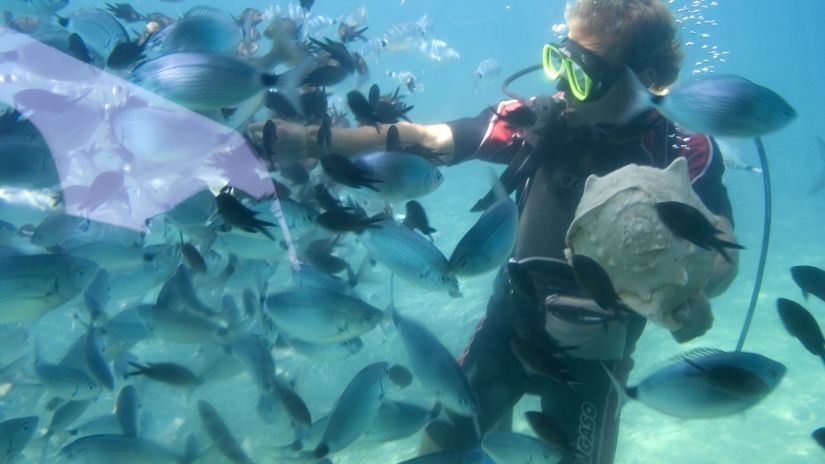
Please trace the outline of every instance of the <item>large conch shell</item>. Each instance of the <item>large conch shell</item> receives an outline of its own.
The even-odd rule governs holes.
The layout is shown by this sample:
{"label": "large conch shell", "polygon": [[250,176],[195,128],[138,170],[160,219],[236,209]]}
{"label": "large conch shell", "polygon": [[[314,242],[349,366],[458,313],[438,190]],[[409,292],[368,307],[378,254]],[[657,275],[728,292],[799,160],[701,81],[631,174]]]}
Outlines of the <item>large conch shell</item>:
{"label": "large conch shell", "polygon": [[698,247],[686,240],[675,236],[660,220],[654,208],[655,203],[666,201],[676,201],[688,204],[702,212],[714,226],[720,220],[704,206],[691,187],[686,158],[679,157],[663,170],[652,167],[631,164],[602,177],[590,176],[586,181],[583,196],[566,236],[566,255],[569,262],[573,253],[586,256],[598,262],[607,272],[621,300],[628,306],[645,317],[671,330],[679,329],[682,323],[673,318],[673,310],[705,286],[714,268],[715,253]]}

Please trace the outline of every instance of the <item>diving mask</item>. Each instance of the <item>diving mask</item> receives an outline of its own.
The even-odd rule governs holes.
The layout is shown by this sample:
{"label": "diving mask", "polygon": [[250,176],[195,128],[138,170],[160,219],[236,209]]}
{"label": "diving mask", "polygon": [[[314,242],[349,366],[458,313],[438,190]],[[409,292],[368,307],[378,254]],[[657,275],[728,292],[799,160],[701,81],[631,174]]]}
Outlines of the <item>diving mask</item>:
{"label": "diving mask", "polygon": [[559,44],[546,44],[543,49],[543,67],[546,75],[553,80],[566,76],[566,82],[561,83],[578,101],[593,101],[601,98],[621,75],[621,68],[610,65],[607,61],[598,55],[588,50],[573,40],[565,39]]}

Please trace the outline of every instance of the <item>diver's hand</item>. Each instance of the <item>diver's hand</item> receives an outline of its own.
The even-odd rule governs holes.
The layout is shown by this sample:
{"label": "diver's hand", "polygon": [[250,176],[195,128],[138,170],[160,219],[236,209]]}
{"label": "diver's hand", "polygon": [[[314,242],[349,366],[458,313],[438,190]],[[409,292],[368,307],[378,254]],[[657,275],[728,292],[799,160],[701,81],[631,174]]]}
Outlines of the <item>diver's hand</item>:
{"label": "diver's hand", "polygon": [[704,334],[709,330],[713,323],[713,316],[710,303],[708,299],[703,292],[699,292],[692,296],[684,303],[676,308],[673,313],[673,318],[677,321],[682,323],[680,328],[671,332],[675,340],[680,343],[684,343]]}
{"label": "diver's hand", "polygon": [[[318,126],[306,126],[279,119],[271,119],[275,126],[276,132],[274,139],[268,136],[266,141],[263,133],[266,121],[253,123],[248,126],[247,133],[252,143],[262,148],[268,155],[273,163],[283,165],[299,162],[311,157],[316,157],[320,153],[314,153],[315,144],[314,139],[318,131]],[[311,138],[314,143],[309,143]]]}

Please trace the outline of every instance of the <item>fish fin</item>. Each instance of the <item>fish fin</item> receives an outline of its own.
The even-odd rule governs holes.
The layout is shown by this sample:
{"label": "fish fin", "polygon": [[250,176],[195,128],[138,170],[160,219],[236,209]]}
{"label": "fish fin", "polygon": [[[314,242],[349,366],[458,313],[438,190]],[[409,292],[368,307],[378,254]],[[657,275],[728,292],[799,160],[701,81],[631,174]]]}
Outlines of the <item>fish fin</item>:
{"label": "fish fin", "polygon": [[617,124],[621,125],[628,122],[636,116],[642,113],[648,109],[654,107],[661,112],[659,103],[663,97],[656,97],[651,95],[649,91],[640,80],[636,74],[628,67],[625,66],[624,72],[627,74],[628,80],[631,84],[632,90],[630,93],[633,99],[628,104],[618,119]]}
{"label": "fish fin", "polygon": [[604,370],[617,393],[620,401],[615,413],[616,418],[618,418],[623,405],[630,401],[630,399],[635,398],[635,388],[627,388],[621,385],[621,384],[608,367],[602,362],[601,364]]}
{"label": "fish fin", "polygon": [[702,347],[698,347],[677,355],[670,358],[655,370],[659,370],[668,367],[687,362],[688,360],[692,361],[702,357],[722,354],[726,352],[716,348]]}
{"label": "fish fin", "polygon": [[303,107],[300,102],[300,90],[302,81],[306,73],[313,64],[313,59],[307,56],[298,64],[289,70],[281,74],[277,75],[277,84],[278,92],[282,94],[286,100],[300,116],[304,117]]}

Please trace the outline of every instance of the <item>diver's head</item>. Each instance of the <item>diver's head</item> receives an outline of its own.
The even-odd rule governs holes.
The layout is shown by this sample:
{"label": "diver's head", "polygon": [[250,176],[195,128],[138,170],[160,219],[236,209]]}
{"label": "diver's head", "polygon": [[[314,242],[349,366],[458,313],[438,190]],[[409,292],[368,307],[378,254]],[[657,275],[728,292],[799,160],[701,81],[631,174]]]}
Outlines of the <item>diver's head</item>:
{"label": "diver's head", "polygon": [[625,114],[623,110],[633,98],[633,86],[625,70],[629,68],[643,84],[654,92],[661,92],[676,80],[682,58],[680,43],[676,36],[678,30],[674,18],[662,0],[570,0],[565,13],[569,33],[566,40],[558,44],[550,44],[544,47],[545,70],[552,78],[555,70],[559,78],[559,88],[568,104],[568,115],[572,124],[614,124]]}

